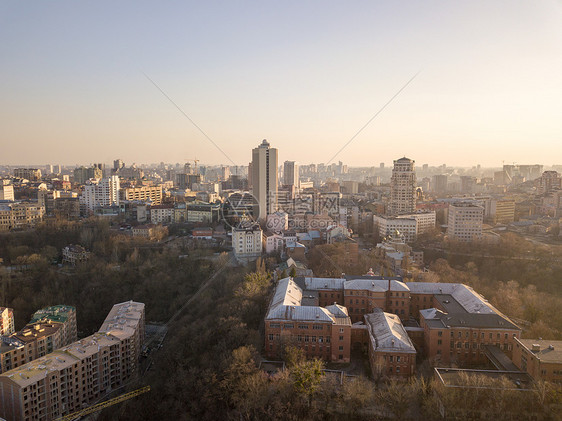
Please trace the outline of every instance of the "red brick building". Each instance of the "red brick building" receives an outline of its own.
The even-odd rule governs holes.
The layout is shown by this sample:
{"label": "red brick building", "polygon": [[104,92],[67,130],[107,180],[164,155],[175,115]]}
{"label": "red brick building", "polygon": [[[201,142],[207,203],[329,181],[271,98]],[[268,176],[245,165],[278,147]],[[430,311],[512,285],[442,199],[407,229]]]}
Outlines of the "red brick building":
{"label": "red brick building", "polygon": [[416,365],[416,350],[397,315],[383,312],[381,309],[375,309],[373,312],[364,316],[366,325],[369,333],[369,341],[368,352],[370,365],[373,376],[375,379],[382,376],[389,376],[403,378],[407,379],[414,374]]}

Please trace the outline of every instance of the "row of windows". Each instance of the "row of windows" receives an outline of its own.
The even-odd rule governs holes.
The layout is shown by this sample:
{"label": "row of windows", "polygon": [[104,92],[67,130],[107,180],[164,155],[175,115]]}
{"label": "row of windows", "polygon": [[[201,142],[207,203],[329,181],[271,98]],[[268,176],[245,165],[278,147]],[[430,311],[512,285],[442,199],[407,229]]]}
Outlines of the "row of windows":
{"label": "row of windows", "polygon": [[[478,337],[478,332],[473,332],[472,337],[475,339],[479,338]],[[462,337],[462,331],[457,331],[457,337],[460,338]],[[501,339],[501,333],[496,333],[496,339],[499,340]],[[471,337],[470,336],[470,332],[466,331],[464,336],[467,338]],[[509,333],[504,333],[504,338],[506,341],[509,337]],[[485,339],[485,332],[481,332],[481,339]],[[493,339],[493,333],[490,332],[488,336],[490,338],[488,339]],[[451,330],[450,334],[451,338],[453,338],[455,332]],[[438,331],[438,336],[442,336],[442,331]],[[512,334],[514,338],[516,337],[516,333]]]}

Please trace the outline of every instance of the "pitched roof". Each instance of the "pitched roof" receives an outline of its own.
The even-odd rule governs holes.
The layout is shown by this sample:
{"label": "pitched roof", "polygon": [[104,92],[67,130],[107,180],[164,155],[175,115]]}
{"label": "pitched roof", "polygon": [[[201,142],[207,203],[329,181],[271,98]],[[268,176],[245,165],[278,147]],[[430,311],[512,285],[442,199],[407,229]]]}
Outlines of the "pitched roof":
{"label": "pitched roof", "polygon": [[365,323],[368,328],[370,340],[375,351],[394,351],[410,353],[417,353],[398,316],[390,313],[384,313],[381,308],[376,308],[373,312],[365,315]]}

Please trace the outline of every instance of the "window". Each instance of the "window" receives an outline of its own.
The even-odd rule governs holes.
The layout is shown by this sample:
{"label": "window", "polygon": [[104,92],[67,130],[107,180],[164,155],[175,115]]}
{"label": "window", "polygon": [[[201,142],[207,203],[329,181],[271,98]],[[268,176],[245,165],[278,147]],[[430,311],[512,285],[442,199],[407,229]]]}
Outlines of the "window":
{"label": "window", "polygon": [[280,323],[270,323],[270,328],[280,328]]}
{"label": "window", "polygon": [[397,362],[400,362],[401,358],[400,356],[397,356],[396,359]]}
{"label": "window", "polygon": [[442,341],[440,338],[437,342],[438,345],[442,345]]}
{"label": "window", "polygon": [[442,337],[443,332],[442,331],[438,331],[438,336],[441,337]]}
{"label": "window", "polygon": [[339,338],[340,341],[343,341],[344,340],[344,336],[342,335],[340,335]]}
{"label": "window", "polygon": [[400,367],[396,367],[396,373],[400,373]]}
{"label": "window", "polygon": [[393,357],[391,354],[389,357],[389,361],[392,362],[393,362]]}
{"label": "window", "polygon": [[311,340],[314,344],[316,341],[316,336],[311,336]]}
{"label": "window", "polygon": [[313,325],[313,330],[322,330],[323,328],[323,326],[321,325]]}
{"label": "window", "polygon": [[268,337],[269,341],[273,341],[274,336],[272,335],[274,334],[269,334]]}
{"label": "window", "polygon": [[343,351],[344,347],[343,346],[339,346],[339,351]]}
{"label": "window", "polygon": [[340,328],[340,333],[344,333],[344,328]]}
{"label": "window", "polygon": [[294,324],[290,323],[292,324],[284,324],[284,328],[286,329],[290,329],[294,328]]}

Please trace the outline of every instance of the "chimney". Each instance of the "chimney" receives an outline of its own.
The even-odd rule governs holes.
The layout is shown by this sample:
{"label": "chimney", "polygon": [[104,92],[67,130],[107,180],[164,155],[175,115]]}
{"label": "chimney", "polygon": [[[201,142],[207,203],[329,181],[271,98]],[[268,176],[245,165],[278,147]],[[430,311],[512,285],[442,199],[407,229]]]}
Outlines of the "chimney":
{"label": "chimney", "polygon": [[540,344],[532,344],[532,352],[540,352],[541,348]]}

